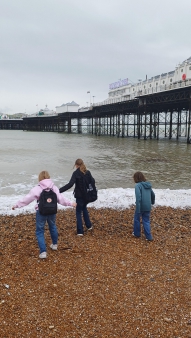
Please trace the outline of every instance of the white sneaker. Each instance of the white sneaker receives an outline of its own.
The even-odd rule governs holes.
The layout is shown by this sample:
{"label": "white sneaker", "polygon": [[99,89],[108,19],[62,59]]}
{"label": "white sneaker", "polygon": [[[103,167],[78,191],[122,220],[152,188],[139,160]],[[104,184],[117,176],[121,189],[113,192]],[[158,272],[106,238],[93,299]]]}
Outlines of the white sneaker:
{"label": "white sneaker", "polygon": [[43,259],[47,258],[47,253],[46,252],[42,252],[39,256],[39,258]]}
{"label": "white sneaker", "polygon": [[93,226],[89,227],[91,228],[88,228],[89,231],[93,230]]}
{"label": "white sneaker", "polygon": [[83,236],[83,234],[77,234],[77,236]]}
{"label": "white sneaker", "polygon": [[57,250],[58,246],[57,244],[51,244],[50,247],[52,250]]}

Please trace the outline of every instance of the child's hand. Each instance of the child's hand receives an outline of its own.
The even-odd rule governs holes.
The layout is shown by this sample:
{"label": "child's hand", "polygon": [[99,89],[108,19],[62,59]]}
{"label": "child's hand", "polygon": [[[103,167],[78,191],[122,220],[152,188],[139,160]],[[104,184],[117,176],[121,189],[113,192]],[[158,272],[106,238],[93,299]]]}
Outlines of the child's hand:
{"label": "child's hand", "polygon": [[72,205],[74,207],[78,206],[77,205],[77,203],[73,202]]}

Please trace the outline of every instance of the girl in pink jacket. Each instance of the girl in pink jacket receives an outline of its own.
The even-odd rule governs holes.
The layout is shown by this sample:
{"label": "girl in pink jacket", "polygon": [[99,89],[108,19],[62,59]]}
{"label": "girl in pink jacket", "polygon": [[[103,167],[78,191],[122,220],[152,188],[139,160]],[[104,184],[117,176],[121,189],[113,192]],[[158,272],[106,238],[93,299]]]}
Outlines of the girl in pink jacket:
{"label": "girl in pink jacket", "polygon": [[[13,210],[16,208],[20,208],[25,206],[36,200],[38,201],[43,190],[49,191],[51,190],[56,193],[58,203],[64,206],[69,206],[76,207],[76,202],[71,202],[64,197],[60,192],[59,194],[59,189],[55,186],[50,177],[49,173],[46,171],[42,171],[39,175],[38,179],[40,183],[32,189],[29,193],[15,204],[12,208]],[[44,231],[46,220],[49,227],[50,235],[53,243],[49,246],[53,250],[57,250],[58,244],[57,246],[58,238],[58,233],[56,225],[56,213],[47,215],[43,215],[39,212],[38,207],[38,202],[35,206],[36,212],[36,235],[40,251],[39,258],[46,258],[47,256],[45,239],[44,235]]]}

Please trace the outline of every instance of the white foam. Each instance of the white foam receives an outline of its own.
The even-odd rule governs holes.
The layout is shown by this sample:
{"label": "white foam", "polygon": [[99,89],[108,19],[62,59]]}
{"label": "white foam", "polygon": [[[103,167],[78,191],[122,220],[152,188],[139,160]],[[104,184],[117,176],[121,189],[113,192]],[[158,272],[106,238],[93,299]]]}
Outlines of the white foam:
{"label": "white foam", "polygon": [[[118,188],[113,188],[111,189],[103,189],[98,191],[98,199],[96,202],[89,204],[89,207],[101,208],[105,208],[122,209],[128,208],[135,204],[135,200],[134,189],[126,188],[128,189]],[[191,189],[185,190],[156,189],[154,189],[156,197],[156,202],[155,206],[169,206],[175,208],[191,208]],[[33,202],[29,205],[23,208],[17,209],[13,211],[11,208],[17,201],[23,197],[23,195],[14,195],[10,196],[0,196],[0,214],[9,215],[17,215],[23,213],[35,213],[34,205],[35,207],[35,202]],[[75,201],[73,195],[73,191],[69,192],[65,192],[64,196],[70,200]],[[66,208],[59,205],[59,209],[66,209]]]}

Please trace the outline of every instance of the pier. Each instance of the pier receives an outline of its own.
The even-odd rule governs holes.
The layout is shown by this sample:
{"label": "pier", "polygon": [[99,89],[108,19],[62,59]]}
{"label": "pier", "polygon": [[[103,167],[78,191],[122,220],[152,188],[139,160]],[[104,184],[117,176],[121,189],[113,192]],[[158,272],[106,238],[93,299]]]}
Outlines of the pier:
{"label": "pier", "polygon": [[0,130],[4,130],[3,129],[7,130],[11,129],[9,130],[23,130],[23,120],[21,119],[0,119]]}
{"label": "pier", "polygon": [[104,135],[120,137],[132,137],[140,139],[159,139],[163,138],[180,140],[184,140],[191,145],[191,86],[186,86],[177,89],[173,89],[156,93],[137,96],[135,99],[111,104],[107,104],[98,106],[94,105],[90,110],[77,112],[63,113],[53,116],[45,116],[27,117],[20,120],[0,120],[0,129],[21,129],[25,131],[58,132],[86,134],[90,134],[99,136]]}

